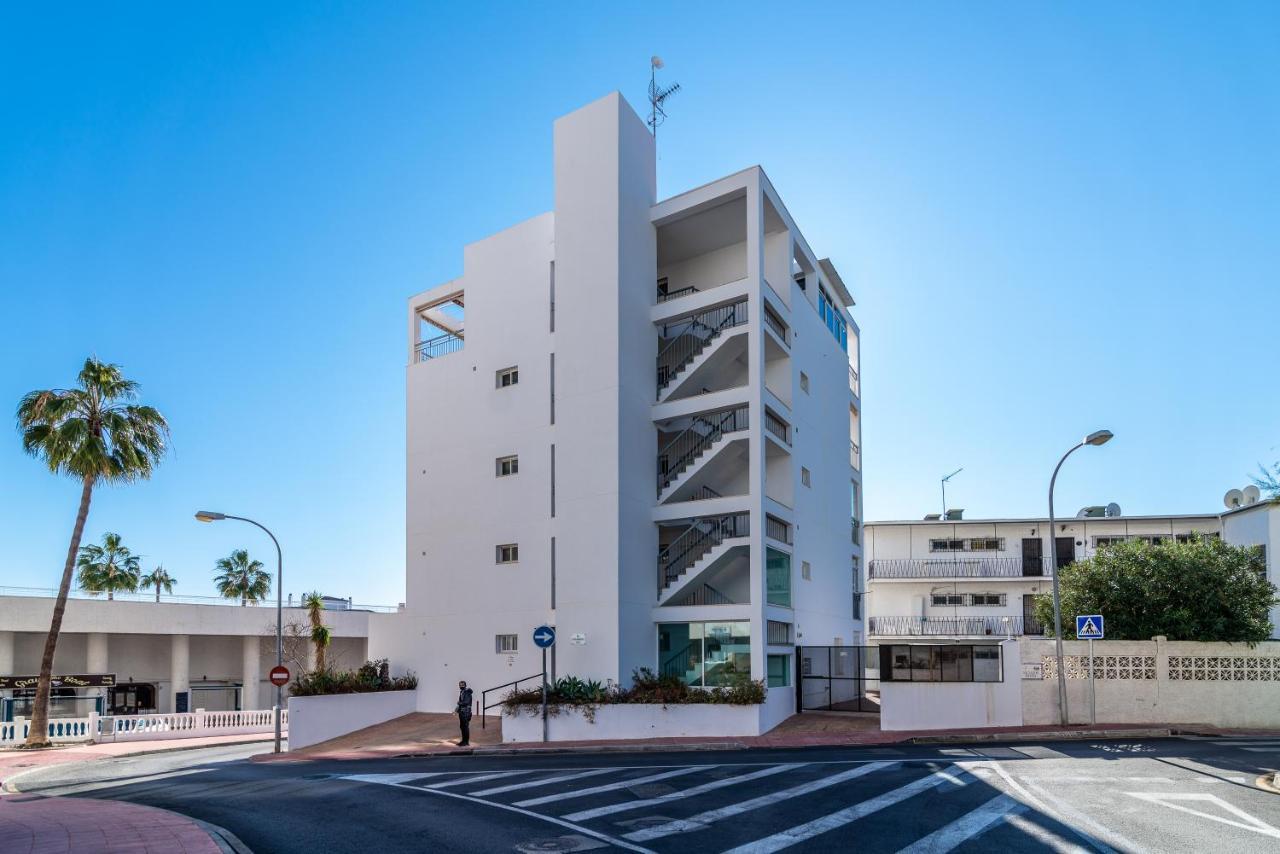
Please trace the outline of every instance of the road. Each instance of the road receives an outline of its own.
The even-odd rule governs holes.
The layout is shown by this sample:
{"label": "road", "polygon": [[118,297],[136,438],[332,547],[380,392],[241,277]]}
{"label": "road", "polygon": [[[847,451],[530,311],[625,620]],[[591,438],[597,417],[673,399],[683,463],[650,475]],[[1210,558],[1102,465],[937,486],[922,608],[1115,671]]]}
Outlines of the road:
{"label": "road", "polygon": [[1280,851],[1280,796],[1254,786],[1263,770],[1280,765],[1280,739],[1151,739],[1125,743],[1113,741],[786,750],[392,759],[353,762],[253,763],[244,760],[262,745],[216,748],[45,768],[21,776],[21,790],[40,794],[123,799],[177,811],[228,828],[255,852],[511,852],[613,850],[668,852],[868,851],[872,852],[1011,851]]}

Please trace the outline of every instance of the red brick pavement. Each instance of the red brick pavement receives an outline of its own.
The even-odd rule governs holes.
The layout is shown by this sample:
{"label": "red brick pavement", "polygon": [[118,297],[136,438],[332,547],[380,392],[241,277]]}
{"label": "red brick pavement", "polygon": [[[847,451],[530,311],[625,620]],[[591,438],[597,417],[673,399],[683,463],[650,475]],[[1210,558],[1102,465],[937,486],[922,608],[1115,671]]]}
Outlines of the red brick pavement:
{"label": "red brick pavement", "polygon": [[107,852],[111,854],[217,854],[221,850],[205,830],[189,818],[165,810],[119,801],[14,795],[0,797],[0,850],[6,854],[71,854]]}

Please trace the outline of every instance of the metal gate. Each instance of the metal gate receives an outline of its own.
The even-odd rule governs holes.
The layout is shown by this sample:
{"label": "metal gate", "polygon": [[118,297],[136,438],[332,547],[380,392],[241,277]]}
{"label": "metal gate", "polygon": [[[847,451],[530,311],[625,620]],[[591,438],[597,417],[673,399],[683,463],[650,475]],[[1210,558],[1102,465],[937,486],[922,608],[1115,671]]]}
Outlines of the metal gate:
{"label": "metal gate", "polygon": [[880,713],[878,647],[856,646],[797,646],[797,709],[802,710],[825,710]]}

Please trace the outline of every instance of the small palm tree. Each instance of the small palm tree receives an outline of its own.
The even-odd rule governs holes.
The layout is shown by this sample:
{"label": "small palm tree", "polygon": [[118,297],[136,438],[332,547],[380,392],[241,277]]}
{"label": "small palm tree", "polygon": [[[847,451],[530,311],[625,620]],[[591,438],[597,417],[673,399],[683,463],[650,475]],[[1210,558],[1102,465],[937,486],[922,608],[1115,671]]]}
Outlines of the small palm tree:
{"label": "small palm tree", "polygon": [[103,545],[90,544],[80,548],[77,563],[79,570],[79,584],[82,589],[91,593],[107,593],[108,600],[112,600],[116,591],[131,592],[137,591],[141,575],[140,556],[134,555],[127,547],[123,546],[120,535],[109,532],[103,535]]}
{"label": "small palm tree", "polygon": [[167,594],[172,593],[173,586],[177,583],[177,579],[171,576],[163,566],[158,565],[150,572],[143,575],[140,580],[140,586],[144,589],[155,587],[156,602],[160,602],[160,596],[162,591]]}
{"label": "small palm tree", "polygon": [[26,747],[48,747],[48,712],[53,663],[76,560],[95,486],[101,483],[127,483],[148,478],[166,451],[168,425],[162,414],[152,407],[136,404],[138,385],[123,376],[119,366],[86,358],[74,388],[38,390],[27,394],[19,402],[16,419],[25,452],[43,460],[51,472],[75,477],[81,484],[80,500],[42,657]]}
{"label": "small palm tree", "polygon": [[270,574],[263,569],[262,561],[250,560],[247,550],[234,550],[229,557],[219,559],[216,563],[218,573],[215,577],[215,584],[220,594],[226,598],[232,599],[240,598],[242,607],[251,601],[255,603],[264,599],[268,595],[270,588]]}
{"label": "small palm tree", "polygon": [[322,596],[317,590],[303,595],[303,606],[307,608],[311,625],[310,637],[315,651],[315,671],[321,672],[326,670],[326,649],[331,640],[331,630],[323,624],[322,618],[324,607],[324,601]]}

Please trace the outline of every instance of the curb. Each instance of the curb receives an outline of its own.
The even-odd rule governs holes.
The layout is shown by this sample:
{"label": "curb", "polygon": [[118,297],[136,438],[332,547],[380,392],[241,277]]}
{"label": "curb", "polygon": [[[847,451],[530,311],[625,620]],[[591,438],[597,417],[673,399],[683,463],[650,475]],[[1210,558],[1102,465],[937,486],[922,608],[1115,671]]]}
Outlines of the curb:
{"label": "curb", "polygon": [[1266,791],[1276,794],[1280,794],[1280,779],[1277,778],[1277,772],[1271,772],[1258,777],[1255,783],[1257,787]]}
{"label": "curb", "polygon": [[1151,729],[1117,729],[1069,730],[1030,732],[978,733],[959,735],[920,736],[909,739],[906,743],[915,744],[955,744],[1006,741],[1078,740],[1093,739],[1148,738],[1162,738],[1171,737],[1175,732],[1169,728],[1153,728]]}
{"label": "curb", "polygon": [[185,816],[207,833],[223,854],[253,854],[252,850],[239,839],[235,834],[223,827],[189,816]]}
{"label": "curb", "polygon": [[751,747],[740,742],[711,742],[707,743],[689,743],[660,745],[650,744],[618,745],[584,745],[578,746],[510,748],[496,747],[485,747],[468,751],[457,751],[446,753],[424,754],[398,754],[398,756],[421,758],[428,756],[445,756],[468,755],[484,756],[499,755],[531,755],[615,753],[679,752],[745,750]]}

